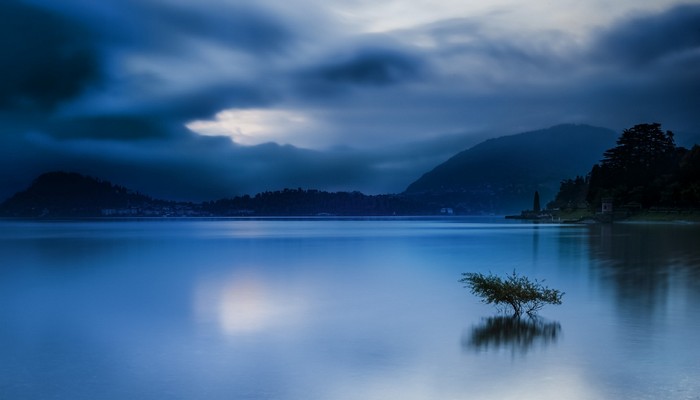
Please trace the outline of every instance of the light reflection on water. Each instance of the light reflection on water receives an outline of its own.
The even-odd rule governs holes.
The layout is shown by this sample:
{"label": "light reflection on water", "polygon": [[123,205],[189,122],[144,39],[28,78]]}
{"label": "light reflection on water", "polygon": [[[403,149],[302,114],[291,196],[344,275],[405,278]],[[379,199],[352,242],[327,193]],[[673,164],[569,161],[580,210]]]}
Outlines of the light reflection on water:
{"label": "light reflection on water", "polygon": [[[568,226],[507,223],[494,219],[302,219],[48,223],[0,222],[0,398],[43,399],[164,399],[388,399],[464,398],[525,399],[696,399],[700,389],[700,350],[695,342],[700,328],[700,227],[693,225],[620,225]],[[566,292],[562,306],[544,308],[538,320],[513,320],[482,304],[457,282],[463,271],[507,273],[514,269]]]}
{"label": "light reflection on water", "polygon": [[285,287],[272,287],[262,278],[257,276],[252,272],[238,272],[231,276],[203,279],[195,284],[193,305],[195,316],[201,323],[209,324],[214,323],[221,332],[226,335],[232,335],[253,334],[273,329],[291,329],[294,325],[303,324],[307,312],[304,299],[288,291]]}

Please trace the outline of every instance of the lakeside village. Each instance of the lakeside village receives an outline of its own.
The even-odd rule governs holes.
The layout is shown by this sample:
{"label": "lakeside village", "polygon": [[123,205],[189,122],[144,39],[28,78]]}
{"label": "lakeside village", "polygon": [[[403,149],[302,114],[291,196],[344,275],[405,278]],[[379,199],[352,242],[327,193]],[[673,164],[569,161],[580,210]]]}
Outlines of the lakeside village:
{"label": "lakeside village", "polygon": [[[201,205],[190,203],[179,203],[175,204],[164,205],[160,204],[146,204],[138,206],[119,208],[104,208],[99,210],[102,217],[164,217],[168,218],[171,217],[175,218],[180,217],[212,217],[213,214],[202,209]],[[255,214],[250,210],[238,210],[239,215],[243,216]]]}

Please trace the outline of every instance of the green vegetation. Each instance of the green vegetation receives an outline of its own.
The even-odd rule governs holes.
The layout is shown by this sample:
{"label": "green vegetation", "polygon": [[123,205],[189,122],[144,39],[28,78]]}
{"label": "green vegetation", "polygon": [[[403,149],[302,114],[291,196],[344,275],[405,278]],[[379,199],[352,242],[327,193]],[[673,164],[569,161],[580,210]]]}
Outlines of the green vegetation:
{"label": "green vegetation", "polygon": [[590,183],[587,199],[591,204],[599,204],[602,198],[611,197],[615,204],[624,204],[635,203],[644,208],[661,205],[677,205],[681,200],[681,193],[674,193],[678,184],[676,174],[679,170],[681,160],[687,153],[686,149],[676,147],[672,131],[663,132],[659,124],[641,124],[625,130],[617,141],[617,146],[606,151],[600,164],[594,166],[590,173]]}
{"label": "green vegetation", "polygon": [[602,161],[594,166],[586,177],[579,177],[562,181],[554,201],[548,204],[548,208],[570,213],[575,210],[586,209],[592,213],[599,211],[603,199],[611,199],[615,210],[629,215],[641,213],[657,213],[657,210],[691,210],[700,208],[700,146],[695,145],[690,149],[675,146],[674,133],[668,131],[664,132],[658,123],[651,124],[639,124],[624,130],[618,140],[616,146],[604,152]]}
{"label": "green vegetation", "polygon": [[559,191],[553,201],[547,204],[547,209],[552,209],[565,210],[571,212],[588,208],[588,203],[586,199],[589,187],[590,176],[583,177],[578,175],[575,179],[567,179],[561,182]]}
{"label": "green vegetation", "polygon": [[466,284],[465,288],[469,288],[471,293],[482,298],[482,302],[512,310],[514,316],[519,316],[524,312],[529,315],[533,315],[546,304],[552,304],[559,305],[564,294],[558,290],[549,288],[543,285],[541,281],[530,279],[524,276],[519,276],[515,271],[504,279],[493,274],[485,275],[481,273],[462,273],[463,277],[459,282]]}

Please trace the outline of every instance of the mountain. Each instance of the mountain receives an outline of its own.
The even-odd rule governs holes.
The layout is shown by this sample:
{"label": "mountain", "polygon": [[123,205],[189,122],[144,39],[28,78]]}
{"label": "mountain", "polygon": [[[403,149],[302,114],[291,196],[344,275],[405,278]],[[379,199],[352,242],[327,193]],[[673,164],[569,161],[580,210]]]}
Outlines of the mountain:
{"label": "mountain", "polygon": [[0,215],[16,217],[78,217],[103,215],[105,210],[117,209],[124,210],[135,208],[142,208],[159,202],[149,197],[108,182],[74,173],[64,172],[50,172],[41,175],[35,179],[29,188],[14,195],[0,205]]}
{"label": "mountain", "polygon": [[76,173],[60,172],[51,172],[40,175],[26,190],[17,193],[6,201],[0,204],[0,217],[37,218],[47,219],[97,217],[186,217],[275,216],[308,216],[327,215],[350,216],[387,215],[424,215],[436,211],[422,207],[422,203],[401,195],[365,195],[359,192],[329,192],[314,190],[292,189],[260,193],[252,197],[248,195],[200,203],[175,202],[155,199],[108,182]]}
{"label": "mountain", "polygon": [[559,125],[546,129],[490,139],[459,153],[425,174],[406,188],[405,194],[420,197],[436,206],[454,208],[457,212],[474,214],[483,213],[511,213],[532,207],[533,194],[537,190],[545,203],[558,191],[561,180],[578,175],[585,175],[595,163],[599,161],[602,153],[615,144],[617,135],[613,130],[585,125]]}
{"label": "mountain", "polygon": [[108,182],[74,173],[53,172],[40,175],[28,189],[16,194],[0,205],[0,216],[35,218],[61,218],[107,216],[225,216],[248,215],[424,215],[441,213],[474,214],[490,213],[499,214],[515,212],[532,207],[534,192],[538,191],[544,205],[553,198],[563,180],[588,173],[600,159],[605,150],[614,146],[617,134],[612,130],[584,125],[560,125],[547,129],[490,139],[457,154],[414,182],[402,194],[368,196],[355,192],[328,193],[320,191],[299,189],[260,193],[254,197],[246,196],[194,204],[158,200]]}

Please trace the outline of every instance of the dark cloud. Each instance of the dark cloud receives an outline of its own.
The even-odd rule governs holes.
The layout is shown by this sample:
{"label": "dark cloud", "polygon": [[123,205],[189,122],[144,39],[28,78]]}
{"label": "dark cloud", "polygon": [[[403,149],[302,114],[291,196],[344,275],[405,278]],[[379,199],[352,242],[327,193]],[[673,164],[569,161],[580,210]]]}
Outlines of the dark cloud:
{"label": "dark cloud", "polygon": [[179,94],[169,94],[147,96],[142,99],[133,99],[132,106],[125,110],[127,114],[138,115],[148,118],[159,118],[182,123],[196,119],[212,118],[214,114],[227,108],[258,108],[265,107],[273,103],[280,96],[274,88],[248,83],[223,82],[218,85],[210,85],[193,89]]}
{"label": "dark cloud", "polygon": [[391,50],[383,49],[365,49],[361,52],[321,67],[312,73],[314,77],[322,81],[334,84],[367,85],[386,85],[396,83],[408,79],[415,78],[420,72],[422,64],[417,57]]}
{"label": "dark cloud", "polygon": [[[373,193],[401,190],[427,166],[425,162],[405,163],[404,158],[421,153],[414,148],[395,149],[391,154],[348,149],[320,151],[280,145],[238,146],[227,138],[198,136],[183,127],[188,120],[208,117],[228,107],[264,108],[286,98],[295,101],[294,94],[281,89],[299,79],[299,69],[308,71],[301,80],[328,87],[385,87],[418,77],[424,67],[418,56],[399,46],[358,43],[346,47],[348,51],[315,61],[311,60],[279,66],[268,63],[274,53],[295,58],[285,53],[295,45],[295,31],[270,12],[229,4],[213,11],[197,4],[130,1],[115,3],[88,3],[68,0],[60,5],[46,1],[44,10],[13,3],[3,4],[3,17],[20,21],[32,19],[44,30],[31,33],[24,24],[13,28],[21,31],[19,42],[33,50],[3,69],[38,71],[43,62],[57,69],[45,68],[49,83],[40,89],[61,94],[45,98],[21,85],[3,91],[3,99],[22,96],[51,105],[70,100],[59,112],[37,112],[0,121],[13,138],[4,141],[0,167],[15,172],[2,177],[0,195],[5,198],[46,170],[70,170],[107,179],[154,196],[191,200],[200,200],[293,187],[316,188],[330,190],[360,190]],[[253,69],[242,76],[207,68],[208,58],[198,59],[203,46],[224,58],[242,52],[253,57],[245,60]],[[90,71],[72,63],[83,60],[59,49],[63,46],[90,55]],[[133,59],[148,67],[144,72],[127,69]],[[72,83],[72,90],[64,93],[51,87]],[[62,63],[75,77],[61,75]],[[104,68],[103,74],[97,74],[98,63]],[[88,83],[94,84],[90,92],[84,90]],[[74,23],[74,16],[86,24]],[[9,34],[10,27],[0,27]],[[231,65],[232,71],[242,67]]]}
{"label": "dark cloud", "polygon": [[12,0],[5,0],[0,5],[0,77],[0,108],[25,110],[40,109],[51,109],[60,103],[78,95],[99,77],[99,60],[87,33],[80,24],[37,8]]}
{"label": "dark cloud", "polygon": [[621,63],[629,67],[643,68],[655,63],[666,61],[674,62],[673,58],[683,58],[685,53],[697,52],[700,47],[700,4],[688,4],[675,7],[659,14],[647,15],[639,15],[617,23],[600,34],[595,47],[596,53],[605,60],[614,63]]}
{"label": "dark cloud", "polygon": [[145,118],[137,116],[89,116],[60,119],[49,126],[47,132],[56,139],[66,140],[75,139],[91,139],[95,140],[128,141],[162,138],[170,137],[171,131],[163,128],[162,123],[151,118]]}
{"label": "dark cloud", "polygon": [[[295,40],[294,31],[271,13],[267,13],[258,8],[228,3],[219,4],[214,11],[208,4],[191,3],[181,4],[147,1],[127,0],[123,6],[126,18],[114,21],[106,27],[95,26],[103,37],[113,40],[115,45],[158,53],[168,53],[182,56],[188,53],[188,57],[197,57],[190,46],[197,41],[251,54],[265,56],[286,50]],[[124,23],[115,31],[103,29],[115,26],[114,23]]]}
{"label": "dark cloud", "polygon": [[343,52],[336,51],[326,55],[323,60],[312,66],[306,68],[297,76],[302,92],[306,95],[317,96],[336,95],[341,94],[354,87],[363,88],[384,87],[417,80],[424,78],[427,72],[427,64],[418,52],[410,52],[397,45],[392,47],[379,47],[364,42],[351,49],[347,49]]}
{"label": "dark cloud", "polygon": [[48,0],[35,0],[45,8],[64,15],[77,17],[91,28],[92,32],[106,45],[140,51],[180,53],[190,45],[192,40],[214,43],[233,49],[260,54],[266,54],[284,50],[296,40],[296,28],[290,25],[280,16],[262,8],[240,2],[183,2],[140,0],[128,0],[96,2],[87,2],[80,0],[63,0],[59,3]]}
{"label": "dark cloud", "polygon": [[[86,3],[81,0],[66,0],[59,3],[41,0],[35,0],[37,13],[47,16],[57,25],[70,27],[81,26],[68,32],[71,39],[80,38],[99,51],[90,53],[92,65],[101,64],[103,72],[97,80],[96,74],[89,75],[95,89],[71,105],[71,113],[129,115],[175,119],[181,122],[192,119],[212,117],[216,112],[233,107],[243,108],[267,106],[277,95],[273,83],[279,81],[281,74],[266,65],[270,58],[290,53],[298,42],[297,27],[293,27],[279,15],[269,10],[239,2],[178,2],[131,0]],[[46,53],[36,64],[45,69],[43,79],[58,87],[69,85],[75,81],[61,75],[62,67],[48,58],[52,53]],[[83,60],[76,58],[74,64],[66,64],[64,69],[82,77],[83,71],[77,63]],[[17,70],[31,60],[19,60],[9,68]],[[18,42],[41,43],[43,39],[33,41],[20,38]],[[15,92],[27,95],[26,88],[17,87]],[[38,82],[41,87],[47,90],[52,87]],[[54,26],[44,30],[53,34]],[[48,41],[54,50],[59,47]],[[272,80],[268,74],[278,74]],[[30,30],[22,26],[24,34]]]}
{"label": "dark cloud", "polygon": [[700,130],[700,115],[693,110],[700,101],[700,5],[681,5],[656,13],[636,14],[614,21],[608,27],[592,32],[587,41],[560,31],[529,32],[523,36],[516,25],[510,30],[493,31],[481,21],[470,19],[440,21],[407,34],[416,37],[426,36],[435,44],[428,55],[443,81],[435,80],[436,89],[422,99],[434,96],[427,104],[444,106],[435,115],[451,115],[443,120],[457,120],[461,107],[464,126],[481,125],[513,133],[559,123],[586,123],[620,129],[645,121],[663,121],[670,129]]}
{"label": "dark cloud", "polygon": [[280,19],[253,7],[237,4],[220,4],[215,13],[209,8],[199,8],[195,3],[190,3],[186,6],[167,5],[141,1],[132,3],[141,17],[155,22],[142,25],[152,27],[156,37],[160,38],[157,44],[167,46],[174,40],[190,37],[215,41],[224,46],[256,53],[268,53],[286,49],[289,44],[294,42],[294,31],[283,23]]}
{"label": "dark cloud", "polygon": [[592,114],[608,117],[601,122],[620,129],[641,122],[660,121],[676,130],[700,131],[700,116],[696,110],[700,100],[700,5],[688,5],[674,7],[658,14],[636,15],[617,22],[596,36],[587,58],[581,61],[597,68],[600,72],[577,84],[584,95],[582,108],[590,109]]}

